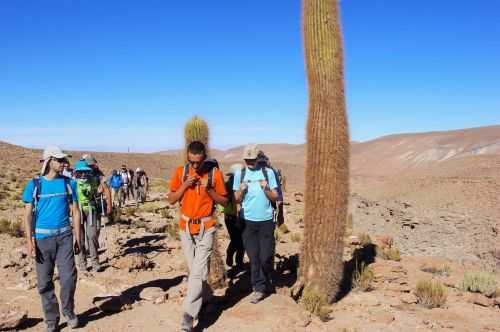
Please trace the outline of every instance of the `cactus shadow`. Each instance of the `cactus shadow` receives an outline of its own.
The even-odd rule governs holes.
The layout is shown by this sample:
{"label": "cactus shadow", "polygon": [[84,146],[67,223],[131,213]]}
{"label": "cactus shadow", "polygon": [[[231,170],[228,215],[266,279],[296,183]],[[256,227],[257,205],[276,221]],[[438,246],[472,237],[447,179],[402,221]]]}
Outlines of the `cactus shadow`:
{"label": "cactus shadow", "polygon": [[353,274],[363,265],[366,266],[375,262],[376,252],[376,245],[372,244],[369,244],[355,250],[354,251],[351,259],[344,263],[343,276],[341,281],[339,293],[335,296],[335,301],[339,301],[349,294],[352,289]]}

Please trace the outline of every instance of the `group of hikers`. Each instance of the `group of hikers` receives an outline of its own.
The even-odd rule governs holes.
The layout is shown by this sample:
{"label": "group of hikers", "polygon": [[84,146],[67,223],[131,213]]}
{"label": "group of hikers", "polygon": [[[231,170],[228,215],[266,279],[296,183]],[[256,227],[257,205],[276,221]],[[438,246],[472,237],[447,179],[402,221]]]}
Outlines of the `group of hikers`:
{"label": "group of hikers", "polygon": [[[256,304],[273,292],[273,279],[275,244],[274,229],[284,222],[283,211],[283,197],[280,172],[272,168],[268,157],[253,144],[247,145],[244,150],[242,164],[233,164],[226,173],[226,180],[216,160],[207,158],[206,146],[201,142],[195,141],[187,145],[187,163],[175,169],[170,179],[170,191],[167,199],[170,204],[180,203],[179,230],[181,245],[189,270],[187,293],[184,300],[181,331],[192,331],[194,324],[207,297],[209,261],[212,251],[217,222],[216,211],[218,207],[224,214],[226,227],[230,236],[230,243],[227,249],[226,264],[237,271],[243,270],[245,251],[249,260],[252,292],[250,302]],[[36,259],[36,269],[39,293],[41,297],[47,331],[59,331],[60,313],[58,300],[55,294],[53,278],[55,265],[58,269],[61,289],[60,294],[62,313],[71,329],[81,325],[74,309],[74,299],[77,277],[77,270],[98,272],[102,271],[99,259],[99,236],[102,218],[111,215],[113,208],[119,208],[131,195],[137,202],[145,200],[149,183],[146,173],[140,167],[134,172],[123,165],[119,171],[113,170],[110,178],[106,179],[95,158],[88,154],[82,156],[71,171],[68,158],[72,157],[53,145],[44,149],[40,175],[28,181],[23,192],[23,200],[26,204],[25,223],[28,255]]]}

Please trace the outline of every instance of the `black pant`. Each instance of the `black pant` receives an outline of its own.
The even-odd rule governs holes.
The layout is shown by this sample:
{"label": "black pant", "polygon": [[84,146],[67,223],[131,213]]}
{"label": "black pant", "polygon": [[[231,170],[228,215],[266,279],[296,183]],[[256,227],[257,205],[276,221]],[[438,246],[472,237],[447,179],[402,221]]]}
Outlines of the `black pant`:
{"label": "black pant", "polygon": [[244,246],[249,257],[251,266],[251,281],[254,291],[266,292],[271,285],[271,277],[274,267],[274,259],[275,241],[274,234],[275,224],[272,220],[257,222],[246,220],[244,221],[245,227],[243,233],[243,238]]}
{"label": "black pant", "polygon": [[225,215],[225,224],[229,234],[230,238],[230,242],[226,251],[227,257],[231,257],[230,261],[232,261],[234,254],[236,254],[235,263],[239,266],[243,265],[243,261],[245,252],[243,243],[241,226],[239,224],[238,220],[236,216]]}

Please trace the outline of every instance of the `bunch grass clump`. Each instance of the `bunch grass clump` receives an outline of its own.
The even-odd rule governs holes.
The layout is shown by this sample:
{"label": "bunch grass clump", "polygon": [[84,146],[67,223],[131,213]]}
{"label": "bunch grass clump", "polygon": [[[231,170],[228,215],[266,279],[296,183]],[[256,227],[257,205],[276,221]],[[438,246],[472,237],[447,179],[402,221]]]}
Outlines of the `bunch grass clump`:
{"label": "bunch grass clump", "polygon": [[371,284],[374,279],[374,274],[364,262],[363,261],[359,267],[358,268],[357,264],[354,272],[352,282],[353,288],[358,289],[362,291],[368,291],[372,289]]}
{"label": "bunch grass clump", "polygon": [[364,247],[365,247],[372,244],[373,243],[371,238],[368,234],[364,233],[363,233],[358,236],[360,241],[361,246]]}
{"label": "bunch grass clump", "polygon": [[496,277],[494,273],[486,272],[469,272],[464,274],[464,279],[458,284],[457,288],[463,291],[473,292],[476,293],[480,293],[486,296],[491,297],[495,296],[500,294],[497,294],[497,284]]}
{"label": "bunch grass clump", "polygon": [[327,321],[330,311],[326,297],[322,295],[317,291],[309,287],[305,287],[303,291],[302,295],[299,300],[299,304],[301,304],[304,308],[306,310],[316,316],[322,321]]}
{"label": "bunch grass clump", "polygon": [[302,237],[300,233],[293,233],[291,236],[291,241],[297,243],[301,242],[302,241]]}
{"label": "bunch grass clump", "polygon": [[437,276],[449,276],[451,272],[451,269],[449,265],[445,264],[443,265],[424,265],[421,267],[421,271],[425,272],[430,273]]}
{"label": "bunch grass clump", "polygon": [[17,221],[11,222],[9,220],[5,219],[1,219],[0,222],[0,233],[3,234],[7,234],[13,237],[23,237],[24,233],[23,227],[21,221]]}
{"label": "bunch grass clump", "polygon": [[447,298],[447,291],[445,287],[439,280],[428,279],[418,281],[416,286],[415,293],[418,303],[427,308],[439,308],[444,306],[446,302]]}

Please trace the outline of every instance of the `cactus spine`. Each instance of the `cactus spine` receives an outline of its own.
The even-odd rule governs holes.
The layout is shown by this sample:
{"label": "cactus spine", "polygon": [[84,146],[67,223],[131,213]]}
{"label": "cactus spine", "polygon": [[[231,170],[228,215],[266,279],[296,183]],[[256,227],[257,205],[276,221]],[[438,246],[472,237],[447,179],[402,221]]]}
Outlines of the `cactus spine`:
{"label": "cactus spine", "polygon": [[[184,134],[185,146],[183,154],[183,162],[187,162],[187,146],[194,141],[200,141],[205,145],[208,158],[209,153],[209,128],[207,122],[199,116],[195,116],[186,123],[184,130]],[[213,289],[219,288],[225,286],[225,268],[221,253],[219,249],[218,240],[216,231],[214,238],[212,249],[213,249],[210,259],[209,266],[209,271],[208,282]]]}
{"label": "cactus spine", "polygon": [[306,67],[309,91],[309,98],[307,128],[307,153],[305,209],[305,224],[304,241],[301,255],[299,284],[326,296],[329,302],[333,302],[339,291],[343,275],[343,241],[346,219],[349,188],[349,136],[345,104],[343,70],[343,51],[338,0],[303,0],[303,31]]}

